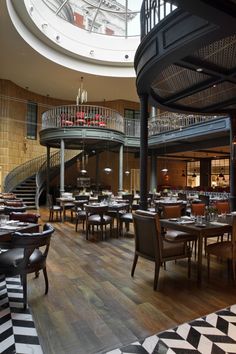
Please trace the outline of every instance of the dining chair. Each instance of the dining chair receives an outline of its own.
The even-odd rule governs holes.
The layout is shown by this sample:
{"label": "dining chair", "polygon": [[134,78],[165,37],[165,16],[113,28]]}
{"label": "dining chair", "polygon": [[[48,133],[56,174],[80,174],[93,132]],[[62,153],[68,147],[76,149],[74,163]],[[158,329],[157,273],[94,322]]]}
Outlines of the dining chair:
{"label": "dining chair", "polygon": [[135,244],[134,258],[131,273],[131,275],[133,278],[139,255],[140,256],[154,262],[155,263],[154,280],[153,287],[155,291],[158,285],[159,273],[161,264],[168,261],[186,258],[188,259],[188,277],[190,277],[191,265],[191,250],[187,244],[187,242],[179,241],[181,242],[169,242],[162,237],[161,232],[159,218],[158,214],[142,210],[138,210],[133,213],[134,224]]}
{"label": "dining chair", "polygon": [[[172,242],[180,241],[189,242],[189,246],[190,244],[193,249],[193,246],[195,246],[195,255],[196,257],[197,242],[197,238],[196,236],[182,231],[170,229],[165,229],[163,230],[164,234],[164,238],[169,241]],[[175,218],[180,218],[182,214],[182,207],[179,203],[179,205],[163,205],[163,213],[162,218],[166,219]]]}
{"label": "dining chair", "polygon": [[206,205],[205,203],[192,203],[191,206],[191,214],[195,216],[203,216],[205,215]]}
{"label": "dining chair", "polygon": [[131,223],[132,225],[133,221],[133,213],[131,212],[126,212],[121,214],[120,213],[119,220],[119,234],[121,235],[123,232],[123,224],[125,224],[126,233],[127,232],[129,232],[129,227]]}
{"label": "dining chair", "polygon": [[231,265],[231,269],[234,282],[236,279],[236,273],[235,269],[236,263],[236,216],[233,216],[232,225],[232,233],[231,240],[224,241],[224,240],[219,242],[208,244],[206,247],[207,260],[208,278],[209,280],[210,274],[210,259],[211,255],[213,255],[221,259],[225,259],[230,261]]}
{"label": "dining chair", "polygon": [[58,220],[59,219],[58,215],[60,215],[60,221],[62,220],[62,207],[59,205],[55,205],[53,202],[53,198],[51,194],[47,194],[47,203],[49,210],[49,221],[53,221],[54,219],[54,212],[56,215],[56,220]]}
{"label": "dining chair", "polygon": [[[84,195],[82,196],[78,196],[74,198],[76,198],[74,210],[75,212],[75,227],[76,233],[78,230],[78,226],[82,221],[82,225],[84,231],[84,227],[86,219],[86,212],[84,209],[84,204],[87,204],[89,200],[89,196],[84,196]],[[83,196],[83,200],[82,198]]]}
{"label": "dining chair", "polygon": [[198,197],[201,202],[202,203],[203,203],[207,206],[209,206],[210,202],[210,197],[207,195],[201,194],[200,193]]}
{"label": "dining chair", "polygon": [[214,205],[217,210],[218,214],[221,214],[230,213],[230,206],[228,201],[215,201]]}
{"label": "dining chair", "polygon": [[30,213],[24,212],[26,213],[16,212],[11,212],[9,215],[9,220],[17,220],[21,222],[36,223],[38,223],[38,219],[40,218],[40,215],[36,213]]}
{"label": "dining chair", "polygon": [[47,273],[46,262],[48,254],[50,244],[50,240],[53,233],[55,229],[49,224],[45,224],[42,232],[36,233],[27,233],[15,232],[12,237],[11,248],[4,252],[0,253],[0,274],[10,277],[20,275],[23,288],[23,297],[24,309],[27,305],[27,274],[32,273],[38,274],[39,270],[43,270],[44,277],[45,283],[45,294],[49,293],[48,292],[49,285]]}
{"label": "dining chair", "polygon": [[106,226],[110,224],[110,236],[112,235],[112,231],[113,219],[108,215],[106,215],[108,211],[108,205],[93,205],[85,204],[84,207],[86,214],[86,240],[88,240],[90,231],[90,227],[92,226],[92,231],[94,234],[94,226],[100,227],[101,233],[101,238],[103,241],[104,231],[106,236]]}

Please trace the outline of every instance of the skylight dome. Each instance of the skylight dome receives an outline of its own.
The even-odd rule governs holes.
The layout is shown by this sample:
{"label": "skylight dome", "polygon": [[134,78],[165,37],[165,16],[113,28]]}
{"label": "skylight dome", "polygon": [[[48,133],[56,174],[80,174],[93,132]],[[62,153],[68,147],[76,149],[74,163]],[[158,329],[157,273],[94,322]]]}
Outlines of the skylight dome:
{"label": "skylight dome", "polygon": [[112,36],[120,36],[124,37],[135,36],[139,36],[140,32],[140,11],[142,0],[67,0],[41,0],[58,16],[74,25],[91,32]]}

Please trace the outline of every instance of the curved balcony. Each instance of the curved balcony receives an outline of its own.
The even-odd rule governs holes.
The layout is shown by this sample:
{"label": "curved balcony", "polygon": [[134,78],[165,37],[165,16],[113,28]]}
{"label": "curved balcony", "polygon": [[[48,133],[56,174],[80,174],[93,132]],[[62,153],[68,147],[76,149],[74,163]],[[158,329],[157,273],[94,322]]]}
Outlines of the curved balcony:
{"label": "curved balcony", "polygon": [[68,105],[66,106],[61,106],[55,107],[43,113],[42,118],[42,129],[53,128],[76,127],[85,127],[87,128],[98,127],[101,129],[111,129],[120,132],[124,133],[124,120],[122,116],[116,111],[109,108],[97,106],[89,105]]}
{"label": "curved balcony", "polygon": [[[144,0],[141,12],[142,40],[135,55],[135,67],[137,75],[137,88],[139,96],[146,95],[152,105],[167,110],[183,112],[214,113],[224,113],[236,109],[236,82],[235,75],[236,39],[235,28],[236,6],[235,2],[220,0],[216,1],[204,0],[165,0],[161,1],[151,0]],[[161,7],[169,5],[169,12],[164,14]]]}
{"label": "curved balcony", "polygon": [[63,138],[66,148],[73,149],[81,148],[82,141],[86,141],[87,147],[91,146],[93,150],[96,144],[97,150],[106,148],[108,141],[110,147],[114,147],[124,143],[125,137],[125,127],[124,118],[115,110],[105,107],[90,105],[66,105],[52,108],[42,114],[42,129],[40,132],[40,143],[51,147],[60,148],[60,143]]}
{"label": "curved balcony", "polygon": [[[76,105],[55,107],[44,113],[42,119],[42,129],[40,133],[40,144],[59,148],[61,139],[65,139],[66,148],[73,149],[81,148],[81,141],[85,142],[88,149],[94,149],[94,145],[98,149],[107,149],[107,144],[115,150],[122,144],[136,150],[140,147],[140,119],[125,119],[117,111],[107,108],[98,106],[84,105],[77,106]],[[174,142],[173,134],[175,131],[175,137],[192,140],[197,139],[204,134],[210,134],[212,139],[216,133],[218,138],[224,137],[228,130],[227,116],[217,115],[205,115],[193,114],[189,115],[174,113],[164,113],[156,117],[149,118],[148,128],[149,144],[150,148],[158,148],[170,135]],[[189,136],[189,130],[190,126],[192,132]]]}

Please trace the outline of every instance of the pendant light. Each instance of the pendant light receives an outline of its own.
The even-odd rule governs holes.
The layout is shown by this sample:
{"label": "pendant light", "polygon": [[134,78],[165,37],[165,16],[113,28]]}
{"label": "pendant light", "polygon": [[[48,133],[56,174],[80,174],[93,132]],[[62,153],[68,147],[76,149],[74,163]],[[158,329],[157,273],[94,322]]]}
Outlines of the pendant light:
{"label": "pendant light", "polygon": [[109,151],[109,142],[107,142],[107,146],[106,159],[106,168],[105,166],[104,171],[106,174],[110,174],[112,172],[112,168],[108,166],[110,166],[110,165],[108,157]]}
{"label": "pendant light", "polygon": [[127,145],[126,152],[126,168],[125,172],[124,172],[126,176],[129,176],[130,175],[130,171],[128,165],[128,147]]}
{"label": "pendant light", "polygon": [[[85,168],[85,153],[84,142],[83,140],[83,145],[82,160],[82,168],[80,172],[82,172],[80,173],[84,175],[88,172],[87,171]],[[86,159],[87,161],[87,156],[89,155],[86,155]]]}
{"label": "pendant light", "polygon": [[197,177],[196,173],[196,169],[194,169],[193,172],[192,177],[195,178]]}
{"label": "pendant light", "polygon": [[186,177],[185,171],[183,169],[182,171],[182,175],[180,176],[185,177]]}
{"label": "pendant light", "polygon": [[[168,169],[166,163],[166,158],[164,161],[165,163],[164,168],[161,169],[161,171],[165,176],[168,172]],[[164,157],[166,154],[166,142],[164,145]]]}
{"label": "pendant light", "polygon": [[224,176],[223,171],[224,171],[222,167],[218,176],[220,178],[224,178]]}

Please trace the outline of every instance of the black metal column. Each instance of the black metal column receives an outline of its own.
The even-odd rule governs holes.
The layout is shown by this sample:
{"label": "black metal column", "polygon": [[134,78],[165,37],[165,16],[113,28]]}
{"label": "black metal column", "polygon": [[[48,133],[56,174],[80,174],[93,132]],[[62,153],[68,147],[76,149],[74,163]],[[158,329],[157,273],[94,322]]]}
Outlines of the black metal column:
{"label": "black metal column", "polygon": [[209,158],[210,159],[206,158],[208,159],[201,159],[200,162],[200,185],[201,187],[205,187],[206,191],[211,185],[211,159]]}
{"label": "black metal column", "polygon": [[[49,193],[50,195],[50,146],[47,146],[47,163],[46,178],[46,197]],[[47,198],[46,199],[47,201]]]}
{"label": "black metal column", "polygon": [[141,111],[140,134],[140,208],[143,210],[147,210],[148,205],[147,198],[147,181],[148,159],[148,114],[149,116],[148,109],[148,96],[146,95],[141,95],[140,97]]}
{"label": "black metal column", "polygon": [[96,190],[99,191],[99,166],[100,155],[98,151],[96,153],[96,163],[95,172],[95,176]]}
{"label": "black metal column", "polygon": [[231,114],[230,119],[231,123],[230,140],[231,147],[230,162],[230,198],[231,210],[234,211],[236,210],[236,111],[235,113]]}

